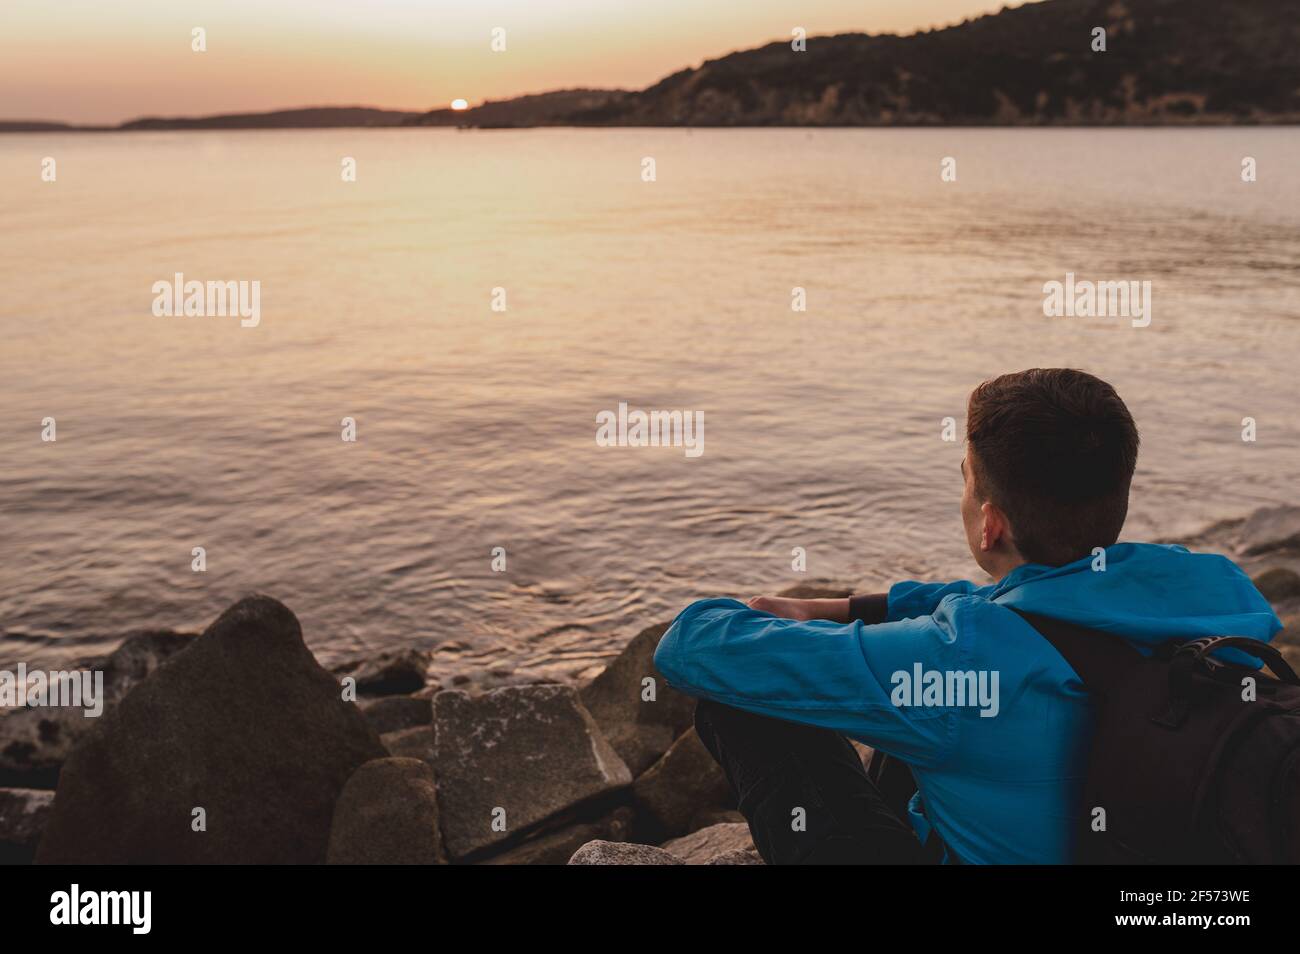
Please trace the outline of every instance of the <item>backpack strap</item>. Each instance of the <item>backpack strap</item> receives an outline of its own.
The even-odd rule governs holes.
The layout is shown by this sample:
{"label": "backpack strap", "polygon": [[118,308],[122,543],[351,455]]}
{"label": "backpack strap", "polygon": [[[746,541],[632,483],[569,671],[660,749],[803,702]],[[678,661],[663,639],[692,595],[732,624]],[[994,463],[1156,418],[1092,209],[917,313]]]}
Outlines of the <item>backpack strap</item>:
{"label": "backpack strap", "polygon": [[1122,638],[1111,633],[1006,606],[1023,619],[1056,649],[1079,676],[1088,691],[1095,694],[1106,694],[1121,675],[1144,657]]}

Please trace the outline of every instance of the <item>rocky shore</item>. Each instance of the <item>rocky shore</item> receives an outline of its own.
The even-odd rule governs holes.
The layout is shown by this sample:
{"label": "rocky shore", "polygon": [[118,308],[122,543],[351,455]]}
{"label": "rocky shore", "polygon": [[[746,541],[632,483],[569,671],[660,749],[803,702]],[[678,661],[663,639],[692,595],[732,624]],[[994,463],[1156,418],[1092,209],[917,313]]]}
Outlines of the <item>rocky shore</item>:
{"label": "rocky shore", "polygon": [[723,776],[693,732],[693,702],[666,686],[652,664],[653,651],[667,623],[644,629],[587,685],[524,684],[479,691],[440,688],[435,654],[398,650],[324,670],[307,648],[294,613],[273,598],[253,595],[230,607],[202,635],[151,631],[132,634],[110,655],[70,666],[104,672],[104,715],[85,719],[80,708],[14,708],[0,716],[0,862],[105,863],[564,864],[585,844],[670,843],[679,863],[758,863]]}
{"label": "rocky shore", "polygon": [[[271,597],[253,595],[228,608],[202,635],[147,630],[128,636],[113,653],[68,667],[103,671],[105,713],[86,719],[79,708],[23,708],[0,712],[0,863],[761,864],[725,780],[692,728],[693,702],[667,686],[653,665],[652,654],[667,622],[642,629],[596,678],[581,686],[531,682],[488,689],[443,688],[436,655],[399,649],[325,671],[307,648],[294,613]],[[1187,545],[1234,555],[1288,625],[1277,641],[1292,665],[1300,668],[1300,508],[1277,507],[1212,527]],[[847,596],[850,588],[821,583],[786,590],[793,596]]]}

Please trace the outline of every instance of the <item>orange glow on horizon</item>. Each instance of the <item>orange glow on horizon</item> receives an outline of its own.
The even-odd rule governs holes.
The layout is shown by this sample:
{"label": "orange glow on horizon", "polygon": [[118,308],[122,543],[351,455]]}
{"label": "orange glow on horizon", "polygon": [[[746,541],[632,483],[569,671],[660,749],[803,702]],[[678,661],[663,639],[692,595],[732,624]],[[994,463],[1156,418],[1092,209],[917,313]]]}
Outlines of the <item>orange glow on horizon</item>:
{"label": "orange glow on horizon", "polygon": [[[0,119],[38,119],[79,123],[116,123],[144,116],[193,116],[333,105],[426,111],[451,100],[455,89],[472,88],[479,102],[576,87],[642,89],[681,69],[739,50],[788,39],[796,26],[811,38],[845,32],[914,32],[998,11],[1007,0],[810,0],[792,7],[787,0],[753,0],[723,9],[691,0],[630,0],[615,6],[603,0],[561,0],[549,5],[527,0],[489,0],[481,5],[422,0],[279,0],[228,0],[212,5],[159,0],[135,0],[129,5],[106,5],[100,0],[4,0],[0,14],[0,87],[6,93]],[[192,30],[205,30],[206,50],[192,49]],[[502,49],[493,50],[493,30],[505,30]]]}

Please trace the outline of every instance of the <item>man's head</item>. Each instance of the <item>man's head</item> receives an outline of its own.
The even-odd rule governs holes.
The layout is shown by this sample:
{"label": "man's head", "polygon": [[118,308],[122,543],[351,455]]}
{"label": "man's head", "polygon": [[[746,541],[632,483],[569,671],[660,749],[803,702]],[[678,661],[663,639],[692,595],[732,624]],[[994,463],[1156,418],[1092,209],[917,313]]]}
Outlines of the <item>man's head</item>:
{"label": "man's head", "polygon": [[1139,448],[1138,430],[1126,406],[1110,385],[1084,372],[1066,369],[1033,369],[993,378],[976,388],[969,400],[962,514],[971,550],[980,566],[998,579],[1021,562],[1058,566],[1088,556],[1095,547],[1106,547],[1117,541],[1127,513],[1129,490]]}

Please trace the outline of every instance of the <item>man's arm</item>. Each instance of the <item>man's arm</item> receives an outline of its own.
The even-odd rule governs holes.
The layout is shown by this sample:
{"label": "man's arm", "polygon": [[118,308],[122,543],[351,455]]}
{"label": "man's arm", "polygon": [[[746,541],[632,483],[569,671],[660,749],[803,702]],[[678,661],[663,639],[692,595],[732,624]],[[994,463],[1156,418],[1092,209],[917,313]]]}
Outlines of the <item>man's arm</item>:
{"label": "man's arm", "polygon": [[888,607],[888,594],[872,594],[847,598],[821,599],[800,599],[781,597],[755,597],[747,602],[750,608],[782,618],[801,621],[824,620],[845,624],[857,621],[870,624],[886,622]]}
{"label": "man's arm", "polygon": [[857,622],[845,625],[829,621],[798,621],[775,617],[728,598],[700,601],[683,610],[663,637],[655,654],[655,665],[670,685],[691,696],[708,699],[765,716],[833,729],[919,766],[945,756],[955,739],[956,723],[949,708],[895,703],[900,679],[908,680],[918,664],[926,670],[949,671],[959,663],[959,649],[947,625],[929,617],[892,622],[867,628]]}
{"label": "man's arm", "polygon": [[779,597],[755,597],[746,603],[750,608],[782,618],[800,621],[823,620],[845,624],[859,621],[868,625],[933,615],[942,599],[950,595],[991,594],[997,584],[989,584],[982,587],[968,581],[958,581],[946,583],[925,583],[908,581],[895,584],[887,594],[872,594],[840,599],[818,599],[808,600]]}

